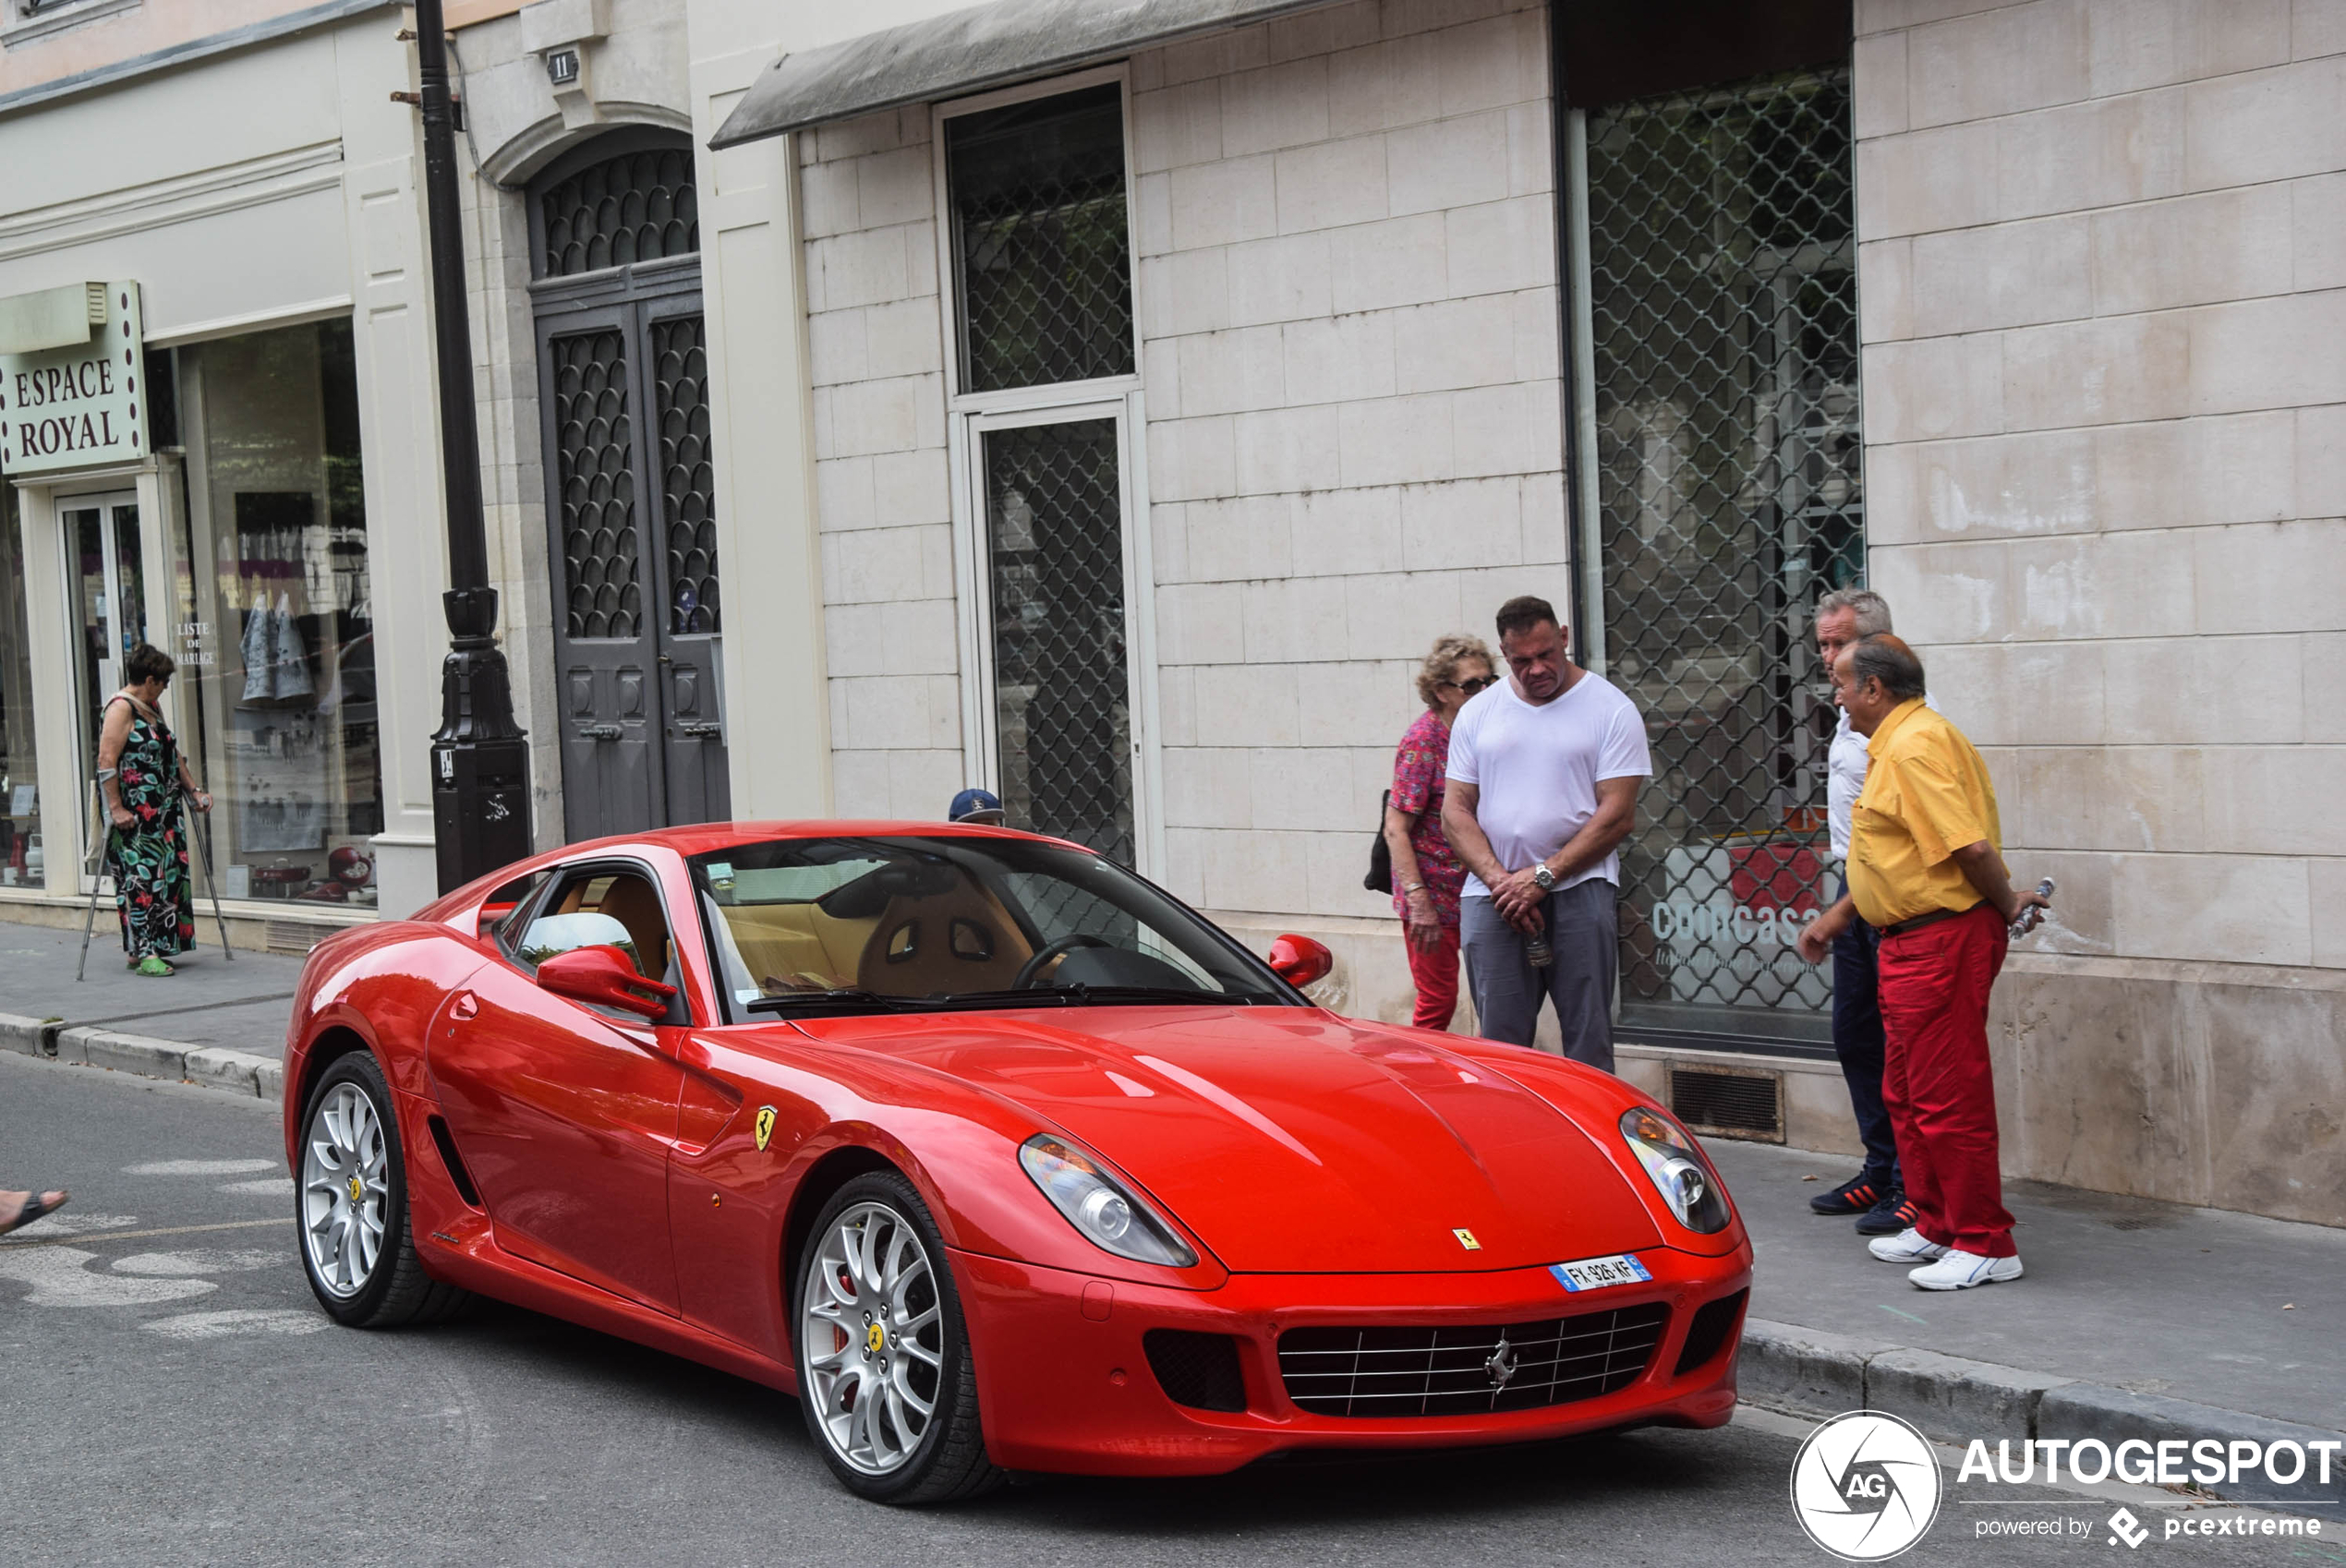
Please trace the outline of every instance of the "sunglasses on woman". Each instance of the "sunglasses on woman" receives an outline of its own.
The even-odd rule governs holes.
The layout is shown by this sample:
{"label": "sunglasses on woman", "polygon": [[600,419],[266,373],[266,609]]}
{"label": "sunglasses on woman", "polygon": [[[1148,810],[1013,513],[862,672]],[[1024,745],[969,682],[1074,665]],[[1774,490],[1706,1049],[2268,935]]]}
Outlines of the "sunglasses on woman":
{"label": "sunglasses on woman", "polygon": [[1465,681],[1448,681],[1441,683],[1461,690],[1471,696],[1496,683],[1496,677],[1482,677]]}

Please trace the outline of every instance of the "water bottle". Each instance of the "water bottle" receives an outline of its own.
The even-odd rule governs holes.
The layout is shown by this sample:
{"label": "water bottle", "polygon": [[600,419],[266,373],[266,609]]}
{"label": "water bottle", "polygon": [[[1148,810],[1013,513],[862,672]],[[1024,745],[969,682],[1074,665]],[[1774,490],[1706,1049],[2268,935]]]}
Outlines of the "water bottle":
{"label": "water bottle", "polygon": [[[2041,907],[2030,906],[2022,910],[2008,928],[2011,938],[2017,938],[2026,935],[2039,923],[2045,912]],[[2046,877],[2038,885],[2036,892],[2050,900],[2055,889],[2054,878]]]}
{"label": "water bottle", "polygon": [[1525,937],[1525,956],[1530,966],[1536,970],[1546,970],[1554,964],[1553,947],[1547,931],[1544,925],[1541,930]]}

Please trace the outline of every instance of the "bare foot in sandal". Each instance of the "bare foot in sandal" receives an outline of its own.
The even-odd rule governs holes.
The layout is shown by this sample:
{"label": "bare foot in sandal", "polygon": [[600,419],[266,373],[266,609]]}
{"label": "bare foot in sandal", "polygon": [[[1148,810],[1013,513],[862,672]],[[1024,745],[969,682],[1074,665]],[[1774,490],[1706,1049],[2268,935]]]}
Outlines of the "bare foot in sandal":
{"label": "bare foot in sandal", "polygon": [[69,1193],[62,1189],[52,1189],[37,1194],[26,1191],[0,1191],[0,1235],[7,1234],[33,1222],[63,1206],[69,1199]]}

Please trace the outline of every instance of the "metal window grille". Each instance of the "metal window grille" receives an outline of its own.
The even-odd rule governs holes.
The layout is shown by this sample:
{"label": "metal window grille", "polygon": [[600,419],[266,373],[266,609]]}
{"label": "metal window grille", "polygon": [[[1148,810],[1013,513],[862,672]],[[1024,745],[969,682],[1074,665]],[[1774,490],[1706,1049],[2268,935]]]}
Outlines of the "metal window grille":
{"label": "metal window grille", "polygon": [[576,638],[633,638],[638,635],[642,612],[625,355],[620,332],[606,330],[550,340],[550,351],[554,362],[555,436],[568,635]]}
{"label": "metal window grille", "polygon": [[713,475],[707,390],[707,376],[704,319],[695,314],[653,323],[649,332],[661,466],[661,496],[667,555],[667,582],[671,633],[714,633],[721,631]]}
{"label": "metal window grille", "polygon": [[1010,822],[1082,843],[1129,865],[1134,854],[1121,507],[1116,420],[1098,418],[986,431],[983,438],[1000,792]]}
{"label": "metal window grille", "polygon": [[958,117],[947,122],[947,155],[961,317],[962,391],[984,392],[1133,373],[1135,362],[1120,87],[1110,85]]}
{"label": "metal window grille", "polygon": [[1837,67],[1621,104],[1589,115],[1586,143],[1587,256],[1605,667],[1647,716],[1656,771],[1641,832],[1625,850],[1624,1002],[1648,1022],[1739,1030],[1719,1008],[1816,1012],[1829,1002],[1829,982],[1791,950],[1792,923],[1815,906],[1827,848],[1819,808],[1832,712],[1807,630],[1816,597],[1862,573],[1864,552],[1848,74]]}
{"label": "metal window grille", "polygon": [[543,242],[537,259],[539,277],[562,276],[698,252],[697,203],[692,153],[687,148],[630,151],[579,170],[547,188],[541,197]]}

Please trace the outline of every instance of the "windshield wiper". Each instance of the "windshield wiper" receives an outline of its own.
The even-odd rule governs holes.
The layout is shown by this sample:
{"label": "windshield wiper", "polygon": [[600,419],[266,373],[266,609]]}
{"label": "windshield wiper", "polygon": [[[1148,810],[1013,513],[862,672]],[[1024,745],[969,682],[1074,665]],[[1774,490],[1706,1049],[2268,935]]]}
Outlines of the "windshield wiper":
{"label": "windshield wiper", "polygon": [[755,1012],[781,1012],[823,1007],[869,1007],[877,1010],[894,1011],[923,1005],[919,999],[889,996],[863,988],[840,988],[822,991],[795,992],[757,997],[744,1004],[744,1010]]}

